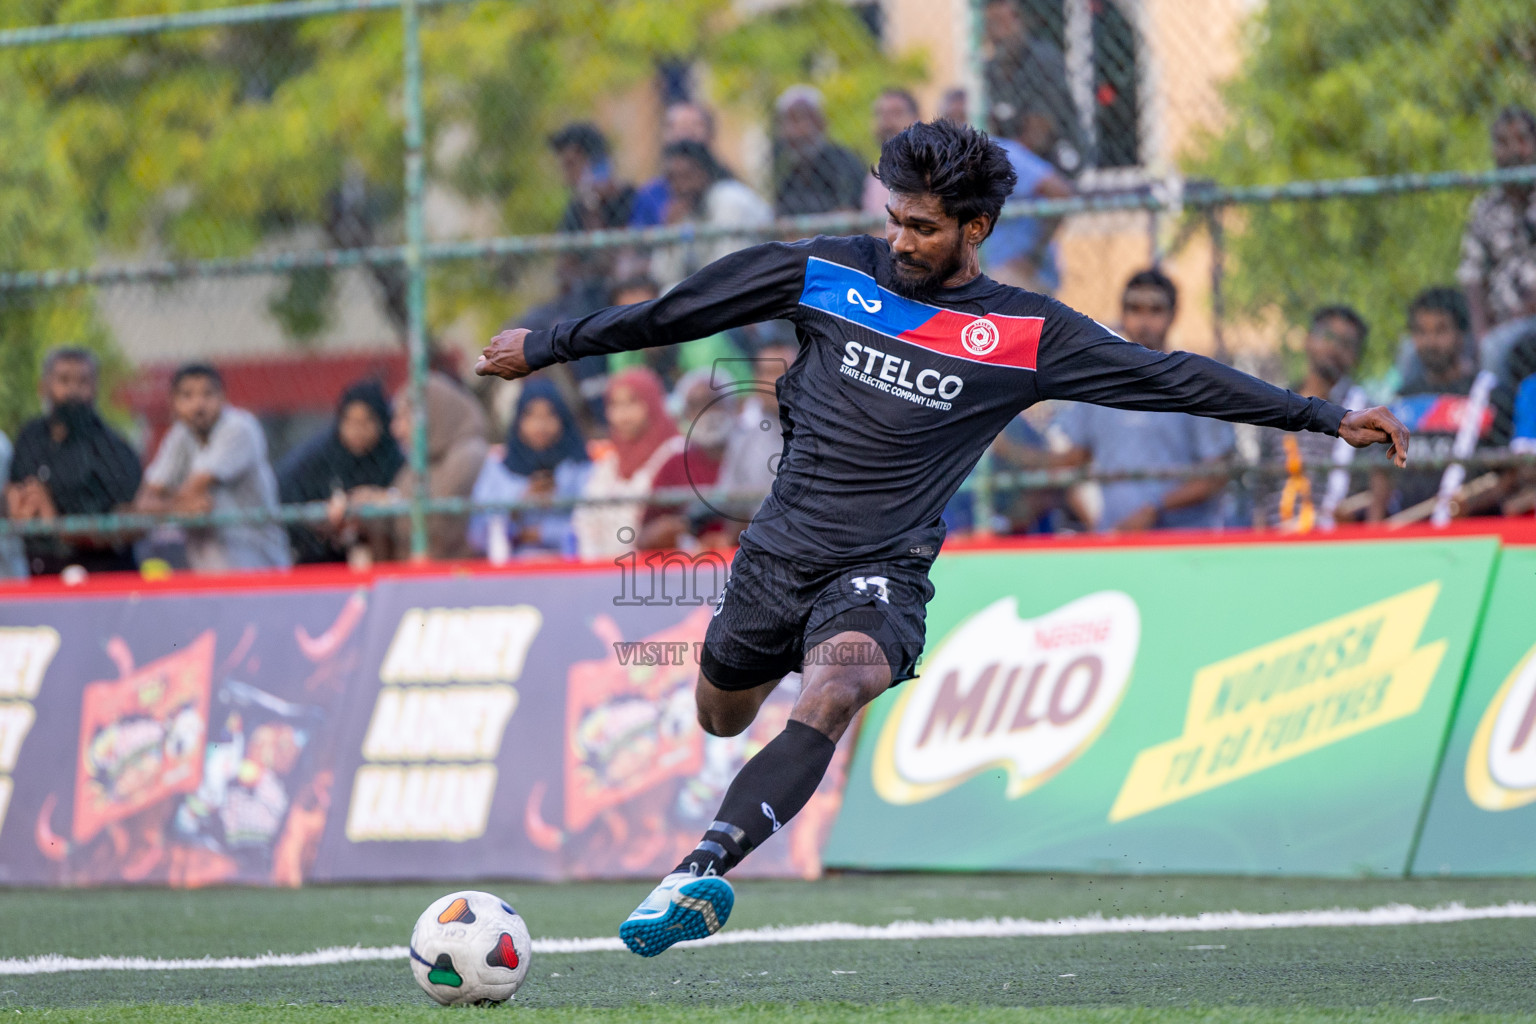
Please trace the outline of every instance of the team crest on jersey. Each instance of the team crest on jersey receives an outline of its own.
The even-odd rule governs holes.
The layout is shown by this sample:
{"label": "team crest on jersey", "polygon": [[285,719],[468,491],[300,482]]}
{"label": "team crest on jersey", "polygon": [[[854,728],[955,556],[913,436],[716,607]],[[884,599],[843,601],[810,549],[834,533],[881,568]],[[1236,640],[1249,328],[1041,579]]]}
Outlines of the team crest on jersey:
{"label": "team crest on jersey", "polygon": [[979,318],[970,322],[961,332],[961,341],[964,348],[973,355],[982,356],[989,354],[998,346],[1000,339],[998,328],[991,321],[984,318]]}

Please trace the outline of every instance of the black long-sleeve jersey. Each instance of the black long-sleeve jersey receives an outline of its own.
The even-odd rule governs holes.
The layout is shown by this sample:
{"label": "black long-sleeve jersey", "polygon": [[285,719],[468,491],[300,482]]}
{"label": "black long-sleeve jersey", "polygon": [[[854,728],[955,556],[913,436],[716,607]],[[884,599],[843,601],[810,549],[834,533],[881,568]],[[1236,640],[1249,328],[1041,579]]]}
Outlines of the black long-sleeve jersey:
{"label": "black long-sleeve jersey", "polygon": [[1043,399],[1068,399],[1133,409],[1177,411],[1286,429],[1337,433],[1344,409],[1320,399],[1304,398],[1199,355],[1149,351],[1054,300],[979,276],[961,287],[940,290],[925,304],[890,291],[890,248],[884,240],[859,236],[757,245],[708,265],[657,300],[605,310],[526,336],[525,355],[532,366],[701,338],[732,327],[778,318],[794,322],[802,351],[777,384],[784,444],[773,490],[743,535],[743,542],[806,564],[833,567],[890,556],[934,557],[946,533],[940,514],[991,441],[1018,412]]}

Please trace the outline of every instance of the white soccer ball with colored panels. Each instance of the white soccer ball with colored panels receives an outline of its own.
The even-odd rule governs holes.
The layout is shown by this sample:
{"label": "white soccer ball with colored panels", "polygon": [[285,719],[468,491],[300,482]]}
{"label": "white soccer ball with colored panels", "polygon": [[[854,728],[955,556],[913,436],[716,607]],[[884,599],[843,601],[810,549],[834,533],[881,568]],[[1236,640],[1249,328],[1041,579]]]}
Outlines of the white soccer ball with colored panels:
{"label": "white soccer ball with colored panels", "polygon": [[531,937],[525,922],[509,904],[489,893],[463,890],[438,899],[420,916],[413,930],[410,945],[411,968],[418,983],[435,1001],[447,1005],[498,1003],[510,999],[526,977],[531,956]]}

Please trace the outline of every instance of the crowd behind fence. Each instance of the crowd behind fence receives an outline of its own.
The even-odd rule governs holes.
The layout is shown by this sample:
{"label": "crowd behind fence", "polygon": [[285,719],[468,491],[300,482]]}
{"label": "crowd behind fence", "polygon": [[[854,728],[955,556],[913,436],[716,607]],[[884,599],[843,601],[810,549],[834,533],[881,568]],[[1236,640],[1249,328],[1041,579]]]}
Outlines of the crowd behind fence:
{"label": "crowd behind fence", "polygon": [[[477,346],[504,324],[535,328],[661,294],[711,259],[756,242],[883,230],[886,193],[870,169],[882,143],[915,120],[949,116],[984,126],[1004,147],[1021,181],[982,257],[994,279],[1059,296],[1150,348],[1196,348],[1300,391],[1353,405],[1389,401],[1416,435],[1407,474],[1316,434],[1292,437],[1187,417],[1043,404],[1010,424],[944,513],[952,535],[1172,528],[1317,530],[1350,520],[1397,522],[1536,513],[1536,121],[1519,101],[1535,80],[1512,43],[1467,75],[1452,121],[1476,134],[1396,158],[1314,164],[1377,173],[1310,179],[1232,160],[1237,178],[1276,184],[1230,184],[1210,97],[1183,81],[1194,31],[1133,0],[721,4],[690,26],[659,0],[581,7],[530,0],[318,0],[165,13],[87,24],[50,24],[57,4],[28,0],[0,20],[0,96],[17,190],[0,199],[1,460],[7,482],[0,574],[185,567],[205,571],[407,558],[617,558],[632,550],[729,548],[770,486],[782,444],[774,382],[798,355],[793,325],[769,321],[677,346],[563,364],[517,385],[489,385],[466,372]],[[1251,97],[1279,58],[1259,40],[1228,93],[1238,131],[1301,133]],[[1413,17],[1380,24],[1383,47],[1436,29],[1427,4]],[[1375,45],[1317,27],[1314,42],[1340,64]],[[1278,19],[1318,17],[1303,0],[1272,0],[1255,23],[1272,34]],[[897,43],[945,32],[965,56],[945,69],[941,54]],[[1464,0],[1440,29],[1450,34],[1486,6]],[[1367,134],[1346,152],[1392,148]]]}

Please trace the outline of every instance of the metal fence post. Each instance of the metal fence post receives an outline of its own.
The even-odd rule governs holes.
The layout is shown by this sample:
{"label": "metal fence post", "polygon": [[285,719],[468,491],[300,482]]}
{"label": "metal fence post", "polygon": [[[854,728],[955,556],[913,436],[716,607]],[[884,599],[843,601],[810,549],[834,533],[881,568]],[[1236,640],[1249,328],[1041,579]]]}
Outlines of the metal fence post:
{"label": "metal fence post", "polygon": [[424,559],[428,555],[425,510],[428,499],[426,376],[428,368],[426,328],[426,285],[423,253],[425,242],[424,213],[424,145],[420,24],[418,0],[401,0],[404,41],[405,187],[406,244],[405,263],[407,278],[409,390],[413,414],[410,459],[414,484],[410,499],[411,555],[414,561]]}

